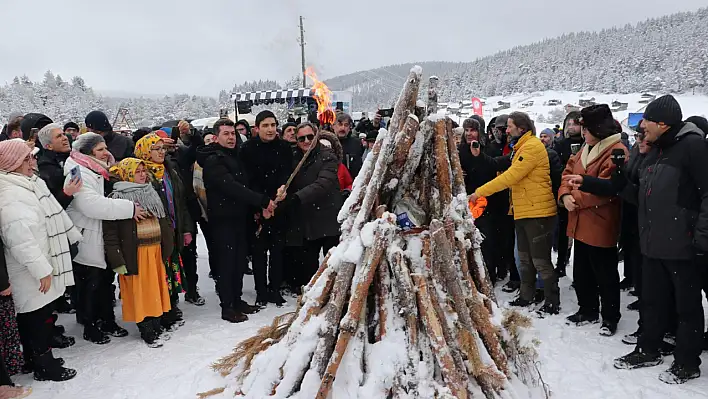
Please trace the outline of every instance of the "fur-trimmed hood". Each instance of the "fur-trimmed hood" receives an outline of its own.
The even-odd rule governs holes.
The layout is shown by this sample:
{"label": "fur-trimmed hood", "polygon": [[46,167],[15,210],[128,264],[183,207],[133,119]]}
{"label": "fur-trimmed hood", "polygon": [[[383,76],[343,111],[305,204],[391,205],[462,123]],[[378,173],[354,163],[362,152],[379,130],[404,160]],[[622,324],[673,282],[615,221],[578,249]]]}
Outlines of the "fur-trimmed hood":
{"label": "fur-trimmed hood", "polygon": [[324,139],[331,143],[331,148],[340,163],[343,161],[343,148],[337,135],[328,131],[322,130],[320,133],[320,140]]}

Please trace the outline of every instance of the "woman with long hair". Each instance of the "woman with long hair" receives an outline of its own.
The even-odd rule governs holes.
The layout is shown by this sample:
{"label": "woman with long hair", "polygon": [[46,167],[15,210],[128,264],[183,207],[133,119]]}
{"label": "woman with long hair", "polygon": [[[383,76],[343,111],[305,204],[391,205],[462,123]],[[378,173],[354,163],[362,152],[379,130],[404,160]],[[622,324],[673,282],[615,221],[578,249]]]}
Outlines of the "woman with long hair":
{"label": "woman with long hair", "polygon": [[179,299],[179,293],[183,292],[186,284],[183,266],[179,255],[183,247],[188,246],[193,238],[192,228],[193,224],[187,208],[185,188],[177,170],[177,166],[165,157],[167,149],[162,138],[154,133],[145,136],[136,143],[135,155],[144,162],[151,183],[160,196],[166,213],[169,218],[173,230],[175,244],[166,264],[166,269],[171,301],[171,309],[163,319],[163,326],[169,328],[176,323],[179,326],[183,325],[182,312],[177,306]]}
{"label": "woman with long hair", "polygon": [[150,348],[162,347],[162,342],[158,339],[161,331],[160,317],[171,310],[169,293],[164,265],[172,251],[173,245],[173,235],[171,226],[159,195],[150,184],[144,162],[134,158],[126,158],[109,170],[121,180],[113,184],[113,190],[107,197],[117,199],[124,199],[139,204],[151,214],[140,222],[132,219],[104,222],[104,237],[107,261],[113,270],[119,270],[119,279],[121,291],[123,321],[136,323],[143,339]]}

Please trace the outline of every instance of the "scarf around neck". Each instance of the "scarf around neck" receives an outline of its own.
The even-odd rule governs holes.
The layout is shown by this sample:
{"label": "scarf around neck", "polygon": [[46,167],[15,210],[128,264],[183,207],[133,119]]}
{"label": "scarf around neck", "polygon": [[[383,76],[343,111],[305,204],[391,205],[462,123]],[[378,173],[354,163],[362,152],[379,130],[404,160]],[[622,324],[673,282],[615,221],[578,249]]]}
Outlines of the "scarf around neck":
{"label": "scarf around neck", "polygon": [[73,272],[70,245],[78,243],[82,239],[82,235],[75,227],[72,221],[50,191],[43,180],[36,175],[29,177],[15,173],[0,172],[7,179],[13,181],[16,185],[31,191],[37,199],[45,217],[45,223],[49,245],[49,261],[52,267],[52,273],[53,279],[57,279],[65,286],[71,286],[75,284]]}
{"label": "scarf around neck", "polygon": [[105,180],[109,180],[109,174],[108,169],[109,165],[91,156],[87,155],[75,150],[72,150],[70,157],[78,164],[89,169],[94,172],[102,175]]}
{"label": "scarf around neck", "polygon": [[113,192],[109,194],[109,198],[122,199],[128,200],[139,205],[157,218],[163,218],[166,216],[164,207],[161,198],[150,183],[142,184],[124,181],[114,183]]}

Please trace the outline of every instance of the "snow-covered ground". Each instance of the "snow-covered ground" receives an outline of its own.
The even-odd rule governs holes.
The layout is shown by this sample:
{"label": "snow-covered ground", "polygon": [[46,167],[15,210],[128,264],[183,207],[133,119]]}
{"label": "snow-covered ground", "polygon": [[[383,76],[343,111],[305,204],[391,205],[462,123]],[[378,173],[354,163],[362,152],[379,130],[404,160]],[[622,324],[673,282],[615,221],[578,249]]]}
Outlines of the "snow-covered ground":
{"label": "snow-covered ground", "polygon": [[[206,247],[200,234],[198,243],[201,293],[207,298],[207,305],[200,308],[184,303],[180,304],[185,314],[186,323],[162,349],[149,349],[139,340],[136,326],[124,324],[132,335],[101,346],[91,344],[81,339],[81,329],[73,320],[73,316],[62,315],[59,320],[78,341],[74,347],[55,351],[56,355],[65,358],[68,366],[78,369],[78,376],[73,380],[63,383],[35,382],[28,375],[14,378],[17,383],[34,387],[33,399],[194,399],[197,393],[226,385],[227,381],[209,368],[210,364],[222,356],[227,355],[240,340],[250,337],[262,326],[270,323],[273,317],[294,309],[294,300],[290,299],[290,305],[280,309],[271,307],[254,316],[246,323],[230,324],[221,320],[213,283],[207,276],[208,268]],[[666,358],[664,365],[644,370],[622,371],[613,368],[611,360],[633,349],[621,343],[621,336],[636,330],[637,313],[628,311],[624,307],[634,299],[623,294],[623,315],[617,336],[609,338],[598,335],[599,325],[576,328],[565,325],[564,318],[577,310],[577,302],[568,277],[561,280],[562,314],[544,319],[534,319],[534,329],[541,341],[539,367],[555,399],[662,399],[667,398],[696,399],[708,397],[708,368],[703,367],[705,376],[681,386],[668,386],[657,379],[658,373],[669,366],[671,358]],[[252,277],[245,277],[245,299],[250,302],[255,300]],[[511,299],[510,295],[498,292],[502,306]],[[227,399],[228,395],[216,395],[215,399]],[[704,363],[708,361],[708,355],[703,355]]]}

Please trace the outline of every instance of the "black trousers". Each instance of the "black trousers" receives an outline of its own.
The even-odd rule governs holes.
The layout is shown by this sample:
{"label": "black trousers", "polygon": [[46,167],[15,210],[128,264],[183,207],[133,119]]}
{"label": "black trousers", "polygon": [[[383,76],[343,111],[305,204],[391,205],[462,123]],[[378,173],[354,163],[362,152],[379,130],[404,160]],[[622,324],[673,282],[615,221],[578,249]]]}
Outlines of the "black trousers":
{"label": "black trousers", "polygon": [[594,315],[601,314],[604,321],[618,323],[621,317],[620,308],[620,283],[618,269],[618,257],[616,247],[606,248],[597,247],[575,240],[573,279],[581,313],[588,315]]}
{"label": "black trousers", "polygon": [[216,284],[221,306],[223,309],[235,307],[241,301],[243,285],[243,278],[247,265],[248,246],[247,231],[239,227],[238,220],[215,220],[210,222],[213,248],[216,255],[217,284]]}
{"label": "black trousers", "polygon": [[701,363],[700,357],[703,344],[704,318],[701,293],[703,272],[700,267],[691,261],[654,259],[645,257],[642,270],[643,290],[641,306],[642,310],[642,333],[639,340],[639,346],[646,352],[657,353],[665,333],[670,329],[669,322],[671,313],[675,313],[677,318],[676,345],[674,353],[675,363],[689,367],[698,367]]}
{"label": "black trousers", "polygon": [[558,206],[558,230],[556,246],[557,247],[558,255],[556,264],[556,268],[563,270],[566,268],[569,254],[568,252],[569,240],[567,233],[569,215],[567,209]]}
{"label": "black trousers", "polygon": [[508,271],[510,276],[510,281],[520,281],[520,276],[516,264],[514,253],[515,252],[516,238],[515,224],[513,215],[501,214],[494,215],[493,222],[497,227],[497,234],[499,245],[498,251],[500,252],[499,257],[503,269]]}
{"label": "black trousers", "polygon": [[269,289],[275,292],[279,290],[283,280],[283,251],[285,247],[285,239],[284,234],[279,227],[271,225],[267,220],[262,226],[262,228],[258,236],[253,238],[252,259],[252,264],[256,291],[259,296],[265,297]]}
{"label": "black trousers", "polygon": [[292,250],[295,279],[298,287],[307,285],[318,269],[320,264],[319,259],[321,251],[324,255],[339,243],[339,235],[332,237],[325,237],[314,240],[306,240],[302,246]]}
{"label": "black trousers", "polygon": [[197,292],[198,273],[197,270],[197,236],[195,232],[192,241],[189,246],[184,246],[180,253],[186,282],[185,287],[186,296],[195,295]]}
{"label": "black trousers", "polygon": [[215,279],[217,274],[216,271],[216,257],[213,246],[213,239],[209,222],[204,219],[200,219],[199,225],[204,236],[207,248],[208,254],[208,261],[211,274]]}
{"label": "black trousers", "polygon": [[4,359],[0,359],[0,386],[14,386],[9,374],[5,365]]}
{"label": "black trousers", "polygon": [[50,344],[50,338],[52,334],[52,325],[50,321],[52,310],[51,304],[31,312],[25,313],[17,313],[17,319],[18,329],[25,359],[31,361],[32,357],[42,355],[51,349]]}
{"label": "black trousers", "polygon": [[77,319],[85,323],[94,324],[100,320],[111,321],[115,320],[115,316],[113,306],[113,300],[115,297],[113,290],[113,283],[115,279],[115,273],[109,269],[105,269],[73,263],[73,268],[75,279],[75,291],[77,315]]}
{"label": "black trousers", "polygon": [[643,257],[641,254],[639,239],[638,235],[624,240],[623,241],[624,263],[625,273],[625,277],[630,277],[639,299],[641,299],[642,291],[642,263]]}

